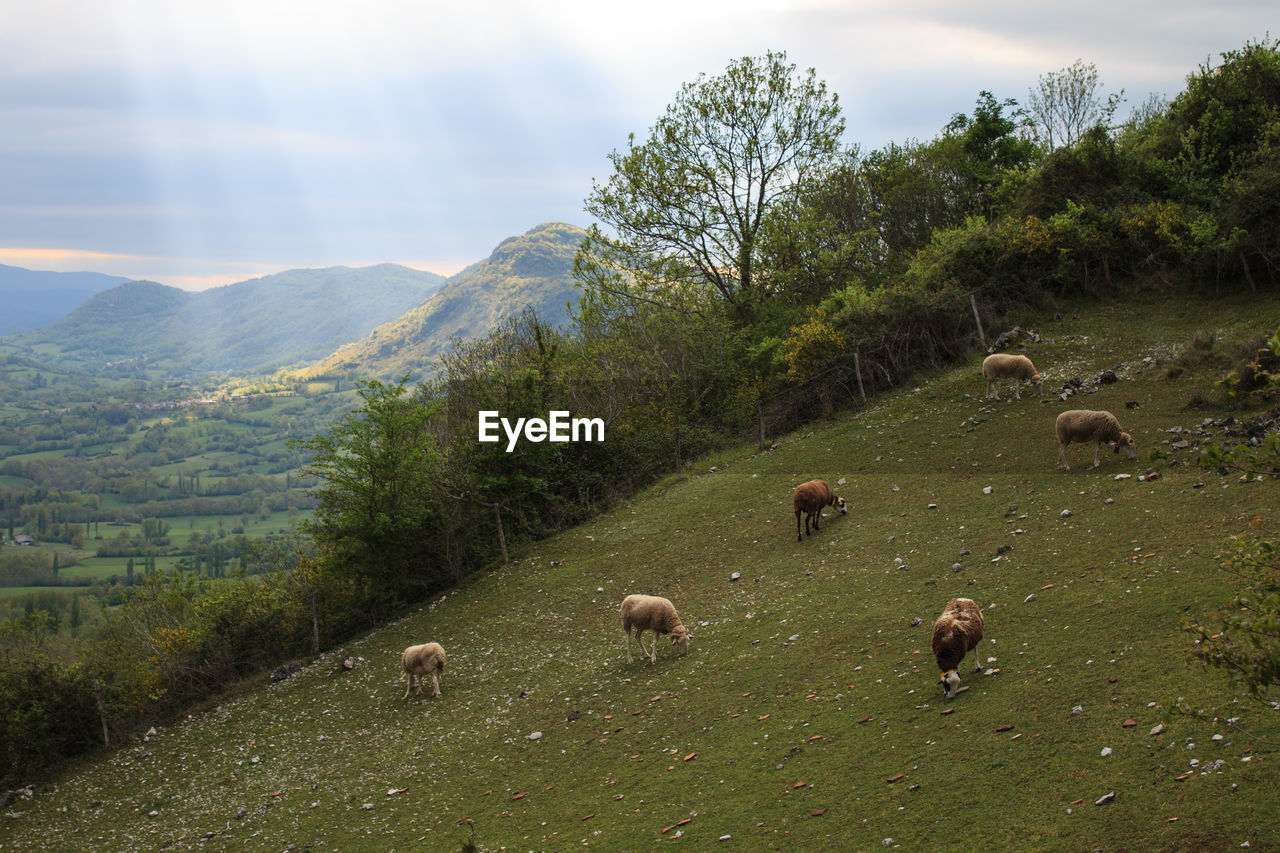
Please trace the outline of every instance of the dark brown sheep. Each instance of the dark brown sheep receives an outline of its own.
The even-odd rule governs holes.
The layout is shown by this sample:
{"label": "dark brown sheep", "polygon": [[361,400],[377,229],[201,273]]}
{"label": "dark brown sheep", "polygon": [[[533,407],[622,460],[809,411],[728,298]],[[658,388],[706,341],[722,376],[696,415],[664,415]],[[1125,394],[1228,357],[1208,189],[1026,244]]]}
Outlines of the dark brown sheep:
{"label": "dark brown sheep", "polygon": [[[817,532],[823,507],[835,506],[842,515],[848,513],[845,500],[835,495],[824,480],[812,480],[794,488],[793,505],[797,528],[797,538],[799,542],[810,533],[810,522],[812,518],[812,529]],[[804,514],[804,533],[801,535],[801,518]]]}
{"label": "dark brown sheep", "polygon": [[[933,626],[931,646],[941,673],[940,682],[948,699],[953,698],[958,691],[960,680],[956,670],[966,653],[975,649],[983,637],[984,620],[981,610],[973,600],[965,598],[951,600]],[[981,671],[981,658],[975,653],[976,671]]]}

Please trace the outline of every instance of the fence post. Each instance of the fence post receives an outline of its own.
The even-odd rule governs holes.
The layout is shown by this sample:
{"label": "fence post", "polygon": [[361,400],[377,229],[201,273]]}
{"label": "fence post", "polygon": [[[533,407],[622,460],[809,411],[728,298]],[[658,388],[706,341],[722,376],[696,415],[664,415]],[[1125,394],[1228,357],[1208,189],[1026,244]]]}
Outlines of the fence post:
{"label": "fence post", "polygon": [[970,297],[971,305],[978,331],[980,341],[984,349],[986,348],[985,336],[980,318],[975,296],[971,292]]}
{"label": "fence post", "polygon": [[495,502],[493,507],[499,542],[504,565],[509,563],[509,559],[503,526],[501,518],[499,503]]}
{"label": "fence post", "polygon": [[866,396],[863,384],[860,367],[860,354],[855,351],[855,371],[857,378],[860,396],[863,403],[866,403]]}

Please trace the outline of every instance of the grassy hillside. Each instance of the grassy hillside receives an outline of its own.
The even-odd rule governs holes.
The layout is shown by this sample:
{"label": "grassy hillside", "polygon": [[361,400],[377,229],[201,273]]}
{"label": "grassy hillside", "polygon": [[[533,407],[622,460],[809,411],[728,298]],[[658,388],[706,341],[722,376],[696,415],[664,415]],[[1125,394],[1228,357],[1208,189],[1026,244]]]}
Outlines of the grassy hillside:
{"label": "grassy hillside", "polygon": [[[1270,849],[1280,846],[1280,722],[1274,709],[1234,697],[1222,676],[1191,663],[1183,619],[1226,603],[1234,589],[1213,558],[1221,543],[1257,519],[1274,531],[1280,486],[1197,469],[1194,446],[1174,446],[1226,411],[1203,407],[1221,370],[1185,354],[1192,336],[1214,337],[1226,352],[1280,314],[1280,303],[1164,301],[1022,318],[1046,337],[1029,351],[1052,385],[1113,369],[1120,380],[1074,398],[987,402],[977,362],[927,378],[758,453],[747,447],[701,463],[683,482],[666,482],[594,522],[517,553],[518,561],[425,606],[417,613],[315,661],[290,680],[251,691],[67,773],[0,819],[3,850],[312,849],[454,850],[471,836],[483,850],[650,849],[659,844],[744,850],[955,849]],[[955,596],[974,597],[986,610],[985,677],[961,664],[967,691],[947,702],[928,648],[932,619]],[[657,664],[626,663],[616,607],[629,591],[668,595],[695,632],[688,658],[663,645]],[[1054,415],[1074,407],[1111,409],[1138,442],[1138,460],[1111,455],[1091,471],[1086,448],[1073,446],[1071,472],[1055,471]],[[838,483],[851,512],[824,522],[821,534],[797,544],[789,506],[792,486],[815,475]],[[399,650],[431,638],[450,653],[440,698],[400,698]],[[1211,717],[1170,713],[1179,699]]]}

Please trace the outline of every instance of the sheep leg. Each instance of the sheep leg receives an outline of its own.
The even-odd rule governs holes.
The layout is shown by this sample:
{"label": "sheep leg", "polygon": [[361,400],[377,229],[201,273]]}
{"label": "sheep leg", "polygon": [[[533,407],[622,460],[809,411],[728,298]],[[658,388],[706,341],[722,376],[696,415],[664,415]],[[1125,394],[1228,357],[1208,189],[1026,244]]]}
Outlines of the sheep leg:
{"label": "sheep leg", "polygon": [[802,512],[798,510],[795,513],[796,524],[797,528],[797,538],[798,542],[803,542],[803,537],[801,534],[801,518]]}
{"label": "sheep leg", "polygon": [[638,641],[642,650],[642,657],[647,656],[650,658],[651,662],[656,663],[657,633],[655,629],[654,633],[652,650],[646,648],[644,642],[644,628],[637,632]]}
{"label": "sheep leg", "polygon": [[411,690],[415,682],[415,677],[412,673],[402,673],[402,680],[406,680],[406,692],[402,698],[408,698]]}
{"label": "sheep leg", "polygon": [[813,531],[818,533],[819,529],[819,522],[822,514],[822,510],[818,508],[818,511],[813,514]]}
{"label": "sheep leg", "polygon": [[1069,471],[1069,466],[1066,459],[1066,442],[1060,442],[1060,449],[1058,467]]}
{"label": "sheep leg", "polygon": [[626,626],[624,629],[626,634],[626,641],[627,657],[628,663],[632,663],[633,660],[631,648],[632,644],[632,630],[630,626]]}
{"label": "sheep leg", "polygon": [[433,691],[432,695],[435,697],[440,697],[439,679],[438,672],[433,671],[432,675],[433,685]]}
{"label": "sheep leg", "polygon": [[996,390],[996,381],[992,379],[988,381],[988,389],[987,398],[998,397]]}
{"label": "sheep leg", "polygon": [[1098,467],[1100,464],[1100,455],[1101,441],[1095,441],[1095,458],[1092,467]]}

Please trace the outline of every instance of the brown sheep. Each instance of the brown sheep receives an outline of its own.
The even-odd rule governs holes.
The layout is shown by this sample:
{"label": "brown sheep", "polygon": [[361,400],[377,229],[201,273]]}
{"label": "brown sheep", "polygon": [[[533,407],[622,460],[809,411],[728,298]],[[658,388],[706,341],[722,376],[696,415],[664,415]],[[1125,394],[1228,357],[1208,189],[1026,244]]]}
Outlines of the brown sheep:
{"label": "brown sheep", "polygon": [[[797,541],[803,541],[804,536],[809,535],[811,518],[813,531],[817,531],[823,507],[835,506],[842,515],[848,513],[845,500],[835,495],[824,480],[812,480],[794,488],[793,505],[797,528]],[[804,514],[804,533],[801,535],[801,518]]]}
{"label": "brown sheep", "polygon": [[1010,379],[1014,381],[1015,398],[1020,400],[1020,388],[1022,380],[1029,380],[1036,386],[1037,394],[1041,397],[1044,379],[1027,356],[1015,354],[996,353],[985,358],[982,364],[982,372],[988,383],[988,398],[993,397],[999,398],[997,381],[1001,379]]}
{"label": "brown sheep", "polygon": [[[967,652],[975,649],[983,637],[984,622],[981,610],[973,600],[965,598],[951,600],[933,626],[931,646],[941,673],[940,681],[947,699],[953,698],[958,691],[960,682],[956,669]],[[975,652],[976,671],[981,671],[981,659]]]}
{"label": "brown sheep", "polygon": [[1095,456],[1093,467],[1100,465],[1100,448],[1103,442],[1114,442],[1116,454],[1123,448],[1129,460],[1136,457],[1136,448],[1133,438],[1122,429],[1117,418],[1108,411],[1070,410],[1059,414],[1055,423],[1056,436],[1060,446],[1058,467],[1069,470],[1066,458],[1066,446],[1073,442],[1095,444]]}
{"label": "brown sheep", "polygon": [[444,672],[445,660],[445,651],[439,643],[431,642],[407,647],[402,654],[402,670],[401,679],[407,682],[404,698],[408,698],[410,690],[416,688],[415,692],[420,693],[422,684],[418,677],[431,676],[433,683],[433,696],[440,697],[439,676]]}
{"label": "brown sheep", "polygon": [[[625,597],[621,605],[620,614],[626,638],[628,663],[632,663],[631,644],[633,628],[642,651],[642,658],[647,656],[652,663],[656,663],[656,653],[659,634],[670,634],[672,644],[678,645],[681,655],[687,654],[691,633],[682,623],[673,605],[668,599],[656,596],[632,594]],[[652,649],[646,649],[642,636],[646,630],[652,630],[654,634]]]}

